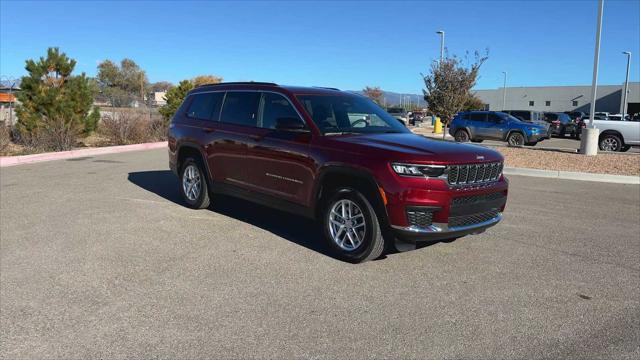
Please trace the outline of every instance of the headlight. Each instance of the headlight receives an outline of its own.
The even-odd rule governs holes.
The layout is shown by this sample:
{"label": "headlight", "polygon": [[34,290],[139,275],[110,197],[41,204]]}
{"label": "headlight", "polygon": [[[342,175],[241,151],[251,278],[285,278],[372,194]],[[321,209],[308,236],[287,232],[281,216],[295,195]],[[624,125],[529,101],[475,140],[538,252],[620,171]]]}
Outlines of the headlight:
{"label": "headlight", "polygon": [[442,165],[424,165],[412,164],[392,163],[391,165],[394,171],[398,174],[402,176],[423,177],[438,177],[444,174],[446,167]]}

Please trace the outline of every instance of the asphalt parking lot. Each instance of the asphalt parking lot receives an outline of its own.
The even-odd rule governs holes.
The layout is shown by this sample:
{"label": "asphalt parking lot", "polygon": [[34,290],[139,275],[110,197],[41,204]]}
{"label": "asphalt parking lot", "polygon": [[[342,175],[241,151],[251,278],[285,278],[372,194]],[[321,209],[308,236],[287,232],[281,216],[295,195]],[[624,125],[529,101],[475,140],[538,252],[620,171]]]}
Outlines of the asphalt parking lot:
{"label": "asphalt parking lot", "polygon": [[0,357],[6,359],[51,358],[366,358],[640,358],[640,186],[518,177],[511,177],[510,194],[504,221],[484,234],[432,245],[360,265],[346,264],[328,256],[313,222],[231,198],[216,197],[210,210],[195,211],[182,207],[175,177],[168,171],[166,150],[153,150],[4,168],[0,170]]}

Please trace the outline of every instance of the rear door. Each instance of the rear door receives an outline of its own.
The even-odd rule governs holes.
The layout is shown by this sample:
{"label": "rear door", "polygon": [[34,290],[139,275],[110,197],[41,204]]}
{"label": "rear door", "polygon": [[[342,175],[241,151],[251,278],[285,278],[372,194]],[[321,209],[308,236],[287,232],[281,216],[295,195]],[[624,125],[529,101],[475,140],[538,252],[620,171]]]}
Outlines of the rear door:
{"label": "rear door", "polygon": [[487,112],[471,112],[468,117],[467,124],[472,133],[471,136],[473,138],[477,138],[486,139],[488,132],[486,128],[487,122]]}
{"label": "rear door", "polygon": [[260,93],[253,91],[226,91],[220,117],[219,133],[210,147],[210,164],[214,181],[221,181],[245,188],[249,187],[247,170],[251,165],[251,161],[247,156],[247,149],[252,140],[252,133],[257,125],[257,118]]}

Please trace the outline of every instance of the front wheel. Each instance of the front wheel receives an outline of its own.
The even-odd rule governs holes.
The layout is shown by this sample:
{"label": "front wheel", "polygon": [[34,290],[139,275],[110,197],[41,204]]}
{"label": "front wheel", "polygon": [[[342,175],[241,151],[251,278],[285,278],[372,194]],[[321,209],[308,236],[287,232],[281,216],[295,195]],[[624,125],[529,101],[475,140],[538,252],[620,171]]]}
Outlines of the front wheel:
{"label": "front wheel", "polygon": [[515,132],[513,133],[512,133],[508,136],[507,141],[510,146],[514,146],[519,147],[523,146],[525,142],[525,138],[524,137],[521,133]]}
{"label": "front wheel", "polygon": [[468,142],[470,139],[470,137],[467,131],[463,129],[460,129],[455,132],[454,138],[456,142]]}
{"label": "front wheel", "polygon": [[378,258],[382,253],[385,246],[379,222],[375,211],[369,201],[359,191],[349,188],[342,188],[333,193],[325,204],[322,219],[325,237],[330,247],[338,257],[349,262],[358,263]]}

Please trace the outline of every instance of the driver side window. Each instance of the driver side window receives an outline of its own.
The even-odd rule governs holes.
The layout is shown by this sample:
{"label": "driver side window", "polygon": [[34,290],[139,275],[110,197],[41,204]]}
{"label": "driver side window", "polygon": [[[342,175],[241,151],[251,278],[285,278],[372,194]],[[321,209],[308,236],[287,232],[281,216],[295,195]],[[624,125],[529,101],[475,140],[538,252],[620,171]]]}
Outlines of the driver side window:
{"label": "driver side window", "polygon": [[270,129],[276,129],[277,118],[292,118],[299,119],[304,125],[304,121],[300,117],[289,101],[281,95],[273,93],[266,93],[262,93],[262,99],[260,109],[260,114],[258,123],[258,127]]}

